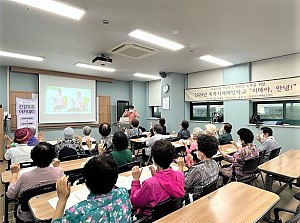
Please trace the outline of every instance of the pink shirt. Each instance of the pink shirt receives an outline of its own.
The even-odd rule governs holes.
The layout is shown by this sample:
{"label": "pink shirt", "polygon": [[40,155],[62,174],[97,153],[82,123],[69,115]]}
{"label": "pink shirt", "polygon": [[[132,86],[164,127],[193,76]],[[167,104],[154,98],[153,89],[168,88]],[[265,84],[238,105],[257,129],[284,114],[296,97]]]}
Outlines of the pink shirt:
{"label": "pink shirt", "polygon": [[141,187],[139,180],[133,180],[131,186],[131,192],[130,197],[133,207],[138,208],[138,212],[147,215],[151,215],[151,212],[156,205],[161,202],[166,200],[171,197],[178,198],[183,197],[185,193],[184,188],[184,174],[179,171],[175,171],[171,168],[162,171],[158,171],[155,175],[148,179],[143,182]]}
{"label": "pink shirt", "polygon": [[[191,144],[189,149],[188,147],[186,150],[186,154],[189,155],[192,151],[196,150],[198,146],[197,141],[198,140],[194,140]],[[192,166],[190,162],[190,161],[187,156],[185,158],[187,166],[190,167]]]}
{"label": "pink shirt", "polygon": [[131,123],[133,119],[136,119],[134,118],[139,117],[139,114],[135,111],[129,112],[131,111],[125,111],[123,114],[123,116],[128,117],[130,122]]}

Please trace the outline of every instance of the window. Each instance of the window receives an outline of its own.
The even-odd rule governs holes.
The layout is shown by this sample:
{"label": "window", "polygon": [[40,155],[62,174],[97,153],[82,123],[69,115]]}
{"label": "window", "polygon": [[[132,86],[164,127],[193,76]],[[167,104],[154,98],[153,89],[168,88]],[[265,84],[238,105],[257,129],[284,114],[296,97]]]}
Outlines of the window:
{"label": "window", "polygon": [[216,102],[200,103],[196,103],[192,102],[194,103],[190,103],[190,118],[191,120],[210,121],[212,120],[216,122],[222,122],[223,120],[223,114],[224,110],[223,103],[221,102]]}
{"label": "window", "polygon": [[263,121],[274,121],[274,124],[279,121],[282,121],[287,124],[296,125],[300,125],[300,102],[298,101],[279,101],[273,102],[267,101],[269,102],[255,102],[254,105],[254,113],[257,113],[260,117],[262,122]]}
{"label": "window", "polygon": [[152,117],[161,118],[161,106],[152,106]]}

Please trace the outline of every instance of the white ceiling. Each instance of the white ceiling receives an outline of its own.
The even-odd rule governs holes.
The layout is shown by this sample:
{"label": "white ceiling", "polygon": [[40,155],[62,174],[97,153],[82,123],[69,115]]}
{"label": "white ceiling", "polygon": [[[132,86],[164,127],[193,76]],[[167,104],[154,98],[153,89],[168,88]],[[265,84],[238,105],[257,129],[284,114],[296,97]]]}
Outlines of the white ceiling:
{"label": "white ceiling", "polygon": [[[120,80],[146,80],[132,76],[135,72],[158,75],[158,71],[186,73],[212,69],[218,66],[199,60],[199,56],[210,54],[237,64],[293,53],[300,52],[300,0],[294,0],[138,0],[71,0],[65,1],[84,8],[88,11],[81,20],[77,21],[55,15],[36,9],[27,10],[26,6],[6,0],[0,0],[0,50],[46,57],[43,62],[32,62],[0,57],[0,65],[11,66],[19,66],[109,77]],[[77,62],[89,63],[99,53],[103,53],[127,40],[131,40],[142,44],[161,49],[160,53],[144,59],[138,60],[112,55],[113,63],[105,66],[118,69],[115,73],[110,73],[88,70],[73,66]],[[181,50],[175,52],[129,37],[128,33],[137,28],[172,40],[187,46]],[[104,19],[110,20],[110,25],[104,25],[100,23]],[[174,29],[180,30],[176,36],[171,33]]]}

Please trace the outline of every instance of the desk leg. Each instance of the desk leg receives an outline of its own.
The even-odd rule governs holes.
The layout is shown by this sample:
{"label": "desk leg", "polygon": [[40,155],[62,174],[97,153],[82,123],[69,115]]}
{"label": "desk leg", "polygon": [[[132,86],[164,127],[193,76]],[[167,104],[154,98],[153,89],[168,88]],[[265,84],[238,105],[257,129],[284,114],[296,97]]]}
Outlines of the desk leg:
{"label": "desk leg", "polygon": [[265,189],[272,192],[273,178],[273,176],[269,174],[266,174],[266,180]]}
{"label": "desk leg", "polygon": [[133,155],[135,155],[134,151],[134,147],[133,142],[130,142],[131,151]]}
{"label": "desk leg", "polygon": [[[266,176],[265,185],[265,189],[272,192],[273,178],[273,176],[267,173]],[[273,221],[270,216],[270,211],[268,211],[263,217],[262,219],[266,222],[273,222]]]}
{"label": "desk leg", "polygon": [[4,223],[8,223],[9,222],[8,219],[8,199],[6,195],[6,192],[8,188],[8,185],[3,185],[3,193],[4,191],[3,200],[3,221]]}

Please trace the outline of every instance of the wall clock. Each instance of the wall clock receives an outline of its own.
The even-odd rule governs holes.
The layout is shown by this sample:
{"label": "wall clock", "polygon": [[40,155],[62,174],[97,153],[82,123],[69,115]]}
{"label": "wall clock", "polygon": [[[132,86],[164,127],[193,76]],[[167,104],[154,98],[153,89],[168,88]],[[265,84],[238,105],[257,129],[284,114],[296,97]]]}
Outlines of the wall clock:
{"label": "wall clock", "polygon": [[164,84],[162,87],[163,92],[166,93],[169,91],[169,85],[168,84]]}

